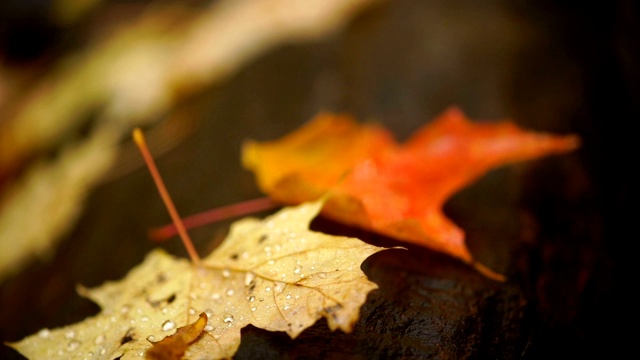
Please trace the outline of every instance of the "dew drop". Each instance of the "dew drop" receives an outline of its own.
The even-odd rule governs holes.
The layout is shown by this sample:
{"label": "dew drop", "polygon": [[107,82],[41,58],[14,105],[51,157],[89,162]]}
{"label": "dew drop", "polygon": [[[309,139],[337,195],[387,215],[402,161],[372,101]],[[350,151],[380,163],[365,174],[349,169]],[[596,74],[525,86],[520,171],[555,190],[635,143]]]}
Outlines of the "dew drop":
{"label": "dew drop", "polygon": [[148,316],[142,316],[140,320],[143,322],[148,322],[150,320]]}
{"label": "dew drop", "polygon": [[162,308],[161,311],[162,314],[167,314],[168,310],[166,307],[164,308]]}
{"label": "dew drop", "polygon": [[285,305],[283,308],[283,310],[288,310],[290,307],[290,305]]}
{"label": "dew drop", "polygon": [[43,328],[45,329],[41,329],[38,333],[38,336],[41,338],[48,338],[50,335],[50,330],[46,328]]}
{"label": "dew drop", "polygon": [[271,291],[271,287],[267,286],[265,289],[265,291],[270,292]]}
{"label": "dew drop", "polygon": [[101,344],[106,340],[106,336],[103,334],[96,336],[94,340],[94,344],[97,345]]}
{"label": "dew drop", "polygon": [[147,339],[150,343],[151,342],[155,341],[155,337],[154,335],[150,335],[146,337],[146,341]]}
{"label": "dew drop", "polygon": [[227,289],[226,291],[226,295],[229,296],[235,295],[234,294],[234,290],[232,289]]}
{"label": "dew drop", "polygon": [[102,347],[100,349],[100,355],[105,355],[106,353],[106,348]]}
{"label": "dew drop", "polygon": [[256,276],[254,273],[249,271],[249,272],[246,273],[245,278],[245,286],[248,286],[255,280]]}
{"label": "dew drop", "polygon": [[268,261],[268,265],[274,265],[275,263],[276,262],[272,259]]}
{"label": "dew drop", "polygon": [[297,265],[294,268],[294,273],[298,274],[299,272],[300,274],[301,268],[302,270],[301,266]]}
{"label": "dew drop", "polygon": [[317,273],[317,276],[322,279],[326,279],[327,278],[327,274],[323,272],[319,272],[321,273]]}
{"label": "dew drop", "polygon": [[254,312],[255,312],[257,308],[254,306],[252,308],[251,306],[251,311]]}
{"label": "dew drop", "polygon": [[189,310],[189,314],[191,315],[195,315],[196,314],[196,310],[194,308],[190,308]]}
{"label": "dew drop", "polygon": [[214,327],[210,325],[206,325],[204,328],[204,331],[208,331],[209,332],[214,330]]}
{"label": "dew drop", "polygon": [[175,322],[171,320],[167,320],[163,322],[161,327],[163,331],[168,331],[173,330],[176,326]]}
{"label": "dew drop", "polygon": [[224,314],[223,321],[226,323],[232,323],[234,321],[234,317],[232,315],[228,314],[226,314],[225,316]]}
{"label": "dew drop", "polygon": [[264,301],[264,298],[261,297],[259,300],[260,302]]}
{"label": "dew drop", "polygon": [[79,341],[75,340],[71,340],[71,341],[67,343],[67,350],[70,351],[74,351],[79,347],[81,343]]}
{"label": "dew drop", "polygon": [[68,339],[72,339],[74,338],[76,334],[75,331],[71,330],[65,333],[65,337]]}
{"label": "dew drop", "polygon": [[291,299],[291,294],[289,293],[284,297],[287,299]]}
{"label": "dew drop", "polygon": [[219,300],[221,296],[219,293],[215,293],[211,295],[211,298],[214,300]]}
{"label": "dew drop", "polygon": [[253,302],[255,300],[255,296],[250,296],[248,297],[247,298],[247,299],[249,302]]}
{"label": "dew drop", "polygon": [[208,308],[203,312],[205,312],[208,318],[211,318],[212,317],[214,313],[212,309]]}
{"label": "dew drop", "polygon": [[229,269],[223,269],[222,272],[222,276],[225,278],[229,278],[231,273]]}

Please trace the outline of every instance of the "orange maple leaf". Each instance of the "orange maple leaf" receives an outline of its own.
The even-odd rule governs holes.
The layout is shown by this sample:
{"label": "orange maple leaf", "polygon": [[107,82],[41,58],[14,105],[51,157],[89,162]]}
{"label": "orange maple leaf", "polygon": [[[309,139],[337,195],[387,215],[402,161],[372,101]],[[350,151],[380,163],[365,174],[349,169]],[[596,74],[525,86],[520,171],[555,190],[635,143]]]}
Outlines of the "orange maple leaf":
{"label": "orange maple leaf", "polygon": [[321,114],[298,130],[276,141],[264,142],[246,141],[242,150],[243,165],[254,172],[261,190],[277,201],[293,204],[314,200],[328,193],[328,199],[322,211],[323,215],[338,221],[376,232],[404,241],[421,245],[453,256],[472,265],[489,277],[500,280],[505,278],[474,261],[464,242],[464,232],[443,214],[442,207],[449,197],[493,168],[510,163],[528,160],[551,154],[568,152],[579,147],[579,139],[576,135],[559,136],[523,130],[509,120],[486,123],[473,123],[458,109],[453,106],[419,130],[404,145],[397,144],[388,131],[374,124],[357,124],[351,117],[328,114]]}

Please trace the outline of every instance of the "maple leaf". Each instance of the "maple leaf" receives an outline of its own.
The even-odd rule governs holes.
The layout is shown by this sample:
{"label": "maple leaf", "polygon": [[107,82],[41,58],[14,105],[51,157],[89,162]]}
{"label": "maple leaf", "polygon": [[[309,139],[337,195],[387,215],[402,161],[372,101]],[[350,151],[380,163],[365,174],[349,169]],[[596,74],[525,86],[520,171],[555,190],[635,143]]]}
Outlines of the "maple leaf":
{"label": "maple leaf", "polygon": [[579,141],[576,136],[557,136],[523,130],[510,121],[487,123],[472,123],[459,109],[452,107],[419,130],[404,144],[396,144],[389,132],[374,124],[358,124],[348,116],[328,114],[321,114],[298,130],[278,140],[264,142],[246,141],[242,149],[242,164],[255,173],[257,182],[262,191],[274,199],[287,204],[294,204],[313,200],[328,193],[328,199],[322,211],[324,215],[340,222],[370,230],[408,242],[428,247],[463,260],[494,279],[503,280],[503,276],[492,271],[473,259],[464,242],[464,232],[443,214],[442,207],[451,195],[495,167],[510,163],[532,159],[554,153],[563,153],[577,148]]}
{"label": "maple leaf", "polygon": [[[94,289],[79,288],[79,293],[100,305],[102,312],[75,324],[51,330],[45,329],[9,345],[30,359],[64,359],[75,358],[134,359],[147,354],[147,358],[154,358],[158,345],[178,354],[163,358],[179,358],[183,352],[186,359],[232,358],[240,343],[240,330],[248,324],[271,331],[284,331],[293,339],[321,317],[326,317],[329,328],[350,332],[359,316],[359,311],[369,292],[377,288],[360,269],[361,264],[368,256],[385,249],[367,244],[357,239],[328,235],[308,230],[309,223],[319,212],[323,202],[319,201],[284,209],[263,220],[252,218],[241,219],[233,224],[226,239],[216,250],[196,264],[170,255],[159,249],[152,251],[142,263],[133,269],[120,281],[106,283]],[[182,331],[173,337],[168,337],[179,327]]]}

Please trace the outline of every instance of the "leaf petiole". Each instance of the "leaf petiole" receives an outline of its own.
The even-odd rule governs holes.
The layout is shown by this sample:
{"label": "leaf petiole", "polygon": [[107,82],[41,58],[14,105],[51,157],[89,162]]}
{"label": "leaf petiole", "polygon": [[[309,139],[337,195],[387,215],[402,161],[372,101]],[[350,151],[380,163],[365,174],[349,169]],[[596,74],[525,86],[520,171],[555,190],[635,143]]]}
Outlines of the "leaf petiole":
{"label": "leaf petiole", "polygon": [[[235,217],[241,216],[265,210],[271,210],[281,205],[268,197],[262,197],[212,209],[189,216],[182,219],[184,226],[189,229],[229,219]],[[173,223],[149,230],[149,237],[153,240],[159,242],[163,241],[177,234],[177,228]]]}
{"label": "leaf petiole", "polygon": [[194,264],[198,265],[200,261],[200,258],[196,251],[192,241],[176,209],[156,166],[155,162],[147,146],[142,130],[136,127],[133,131],[133,138],[141,153],[165,205],[179,234],[182,241],[190,257]]}

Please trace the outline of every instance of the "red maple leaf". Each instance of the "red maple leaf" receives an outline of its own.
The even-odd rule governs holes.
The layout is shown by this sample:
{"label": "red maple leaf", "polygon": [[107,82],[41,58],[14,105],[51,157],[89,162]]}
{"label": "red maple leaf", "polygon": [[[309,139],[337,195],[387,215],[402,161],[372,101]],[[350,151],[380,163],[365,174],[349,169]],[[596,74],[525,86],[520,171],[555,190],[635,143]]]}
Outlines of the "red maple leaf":
{"label": "red maple leaf", "polygon": [[560,136],[523,130],[510,121],[473,123],[457,108],[452,107],[419,130],[404,145],[397,144],[388,131],[374,124],[358,124],[348,116],[321,114],[299,129],[276,141],[264,142],[247,141],[243,146],[242,157],[244,166],[254,172],[260,189],[278,202],[295,204],[314,200],[321,196],[328,196],[328,200],[322,211],[323,215],[343,223],[360,227],[404,241],[421,245],[451,255],[468,263],[495,279],[504,278],[475,261],[465,245],[464,232],[443,214],[442,207],[449,197],[493,168],[511,163],[538,158],[546,155],[571,151],[580,145],[576,135]]}

